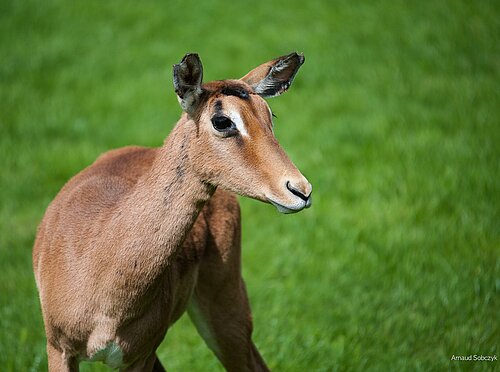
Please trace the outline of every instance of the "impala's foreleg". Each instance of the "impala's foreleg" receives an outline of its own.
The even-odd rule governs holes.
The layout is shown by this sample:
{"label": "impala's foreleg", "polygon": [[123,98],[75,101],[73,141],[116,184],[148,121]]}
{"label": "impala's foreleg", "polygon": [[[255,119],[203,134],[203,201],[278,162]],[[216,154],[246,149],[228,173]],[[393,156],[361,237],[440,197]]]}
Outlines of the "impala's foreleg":
{"label": "impala's foreleg", "polygon": [[199,273],[196,287],[188,308],[189,315],[207,344],[213,351],[224,366],[229,371],[269,371],[252,340],[252,317],[244,282],[241,276],[241,259],[239,210],[235,201],[233,209],[223,216],[211,216],[207,213],[207,218],[210,232],[208,244],[202,261],[199,268]]}
{"label": "impala's foreleg", "polygon": [[166,371],[162,364],[157,356],[156,357],[153,367],[153,372],[164,372]]}
{"label": "impala's foreleg", "polygon": [[251,314],[246,295],[243,282],[226,283],[221,287],[219,295],[208,295],[202,285],[197,288],[188,309],[190,317],[195,324],[200,334],[224,366],[227,371],[269,371],[251,338],[252,330]]}
{"label": "impala's foreleg", "polygon": [[155,372],[164,372],[165,370],[155,352],[151,356],[144,360],[140,360],[131,365],[126,368],[120,369],[120,372],[139,372],[148,371]]}
{"label": "impala's foreleg", "polygon": [[48,369],[51,372],[75,372],[79,371],[78,362],[76,358],[65,355],[65,353],[57,349],[49,342],[47,342]]}

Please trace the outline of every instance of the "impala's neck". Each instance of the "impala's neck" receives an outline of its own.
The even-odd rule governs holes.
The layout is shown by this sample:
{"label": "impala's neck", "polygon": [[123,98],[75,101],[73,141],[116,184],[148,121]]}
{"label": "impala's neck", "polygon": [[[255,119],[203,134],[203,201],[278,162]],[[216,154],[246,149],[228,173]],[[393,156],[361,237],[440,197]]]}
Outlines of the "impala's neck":
{"label": "impala's neck", "polygon": [[196,134],[195,122],[189,121],[184,114],[157,153],[150,171],[139,180],[127,200],[127,213],[123,217],[125,224],[121,229],[127,238],[124,259],[139,262],[141,270],[146,270],[149,277],[161,274],[175,256],[196,219],[201,209],[216,189],[199,179],[191,169],[190,148],[194,143],[193,138]]}

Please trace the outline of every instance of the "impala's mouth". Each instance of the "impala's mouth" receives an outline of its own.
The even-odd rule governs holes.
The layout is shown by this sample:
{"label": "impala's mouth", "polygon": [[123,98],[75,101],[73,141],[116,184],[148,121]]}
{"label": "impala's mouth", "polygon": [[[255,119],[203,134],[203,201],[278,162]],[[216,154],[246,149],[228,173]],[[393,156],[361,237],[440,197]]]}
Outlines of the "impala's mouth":
{"label": "impala's mouth", "polygon": [[267,199],[271,204],[275,206],[280,213],[289,214],[296,213],[304,209],[305,208],[309,208],[312,204],[312,197],[308,197],[307,201],[301,200],[291,205],[286,206],[271,199]]}

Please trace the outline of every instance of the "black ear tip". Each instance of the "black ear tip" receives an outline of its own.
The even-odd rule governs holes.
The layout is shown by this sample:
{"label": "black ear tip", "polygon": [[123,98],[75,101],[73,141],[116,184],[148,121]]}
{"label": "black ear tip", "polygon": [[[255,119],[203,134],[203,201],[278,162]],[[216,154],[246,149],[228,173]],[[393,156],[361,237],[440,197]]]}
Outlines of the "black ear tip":
{"label": "black ear tip", "polygon": [[298,64],[301,65],[305,62],[305,57],[303,53],[294,52],[289,55],[289,56],[294,59],[297,60]]}
{"label": "black ear tip", "polygon": [[296,63],[298,65],[296,66],[300,66],[305,62],[305,58],[303,54],[304,53],[293,52],[284,57],[284,60],[290,62]]}
{"label": "black ear tip", "polygon": [[183,58],[180,63],[184,63],[188,62],[193,63],[198,62],[196,63],[201,63],[201,61],[199,55],[196,53],[187,53]]}
{"label": "black ear tip", "polygon": [[187,53],[182,59],[179,63],[173,65],[173,69],[174,75],[179,74],[186,74],[200,73],[201,75],[202,69],[202,65],[200,57],[197,53]]}
{"label": "black ear tip", "polygon": [[303,53],[296,53],[299,59],[300,66],[301,65],[305,62],[305,57]]}

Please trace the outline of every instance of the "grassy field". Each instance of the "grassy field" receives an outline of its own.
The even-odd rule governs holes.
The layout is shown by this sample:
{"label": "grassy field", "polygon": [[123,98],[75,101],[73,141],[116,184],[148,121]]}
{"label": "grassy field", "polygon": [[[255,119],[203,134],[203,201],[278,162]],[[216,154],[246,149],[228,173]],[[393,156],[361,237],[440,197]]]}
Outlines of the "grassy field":
{"label": "grassy field", "polygon": [[[450,362],[451,355],[500,355],[500,7],[497,1],[282,1],[278,2],[208,1],[0,1],[0,329],[0,370],[5,371],[46,371],[45,338],[31,266],[31,250],[36,228],[49,202],[70,177],[92,162],[101,152],[130,144],[159,146],[181,113],[172,88],[171,67],[188,51],[198,51],[204,63],[206,80],[239,77],[258,64],[294,50],[303,51],[307,59],[288,94],[269,101],[276,115],[276,134],[286,151],[315,187],[313,208],[296,215],[283,216],[270,206],[242,198],[244,271],[254,314],[254,340],[271,368],[278,371],[362,371],[495,370],[499,362]],[[158,354],[170,371],[217,371],[222,369],[186,317],[171,329]],[[100,365],[81,365],[84,371],[105,370]]]}

